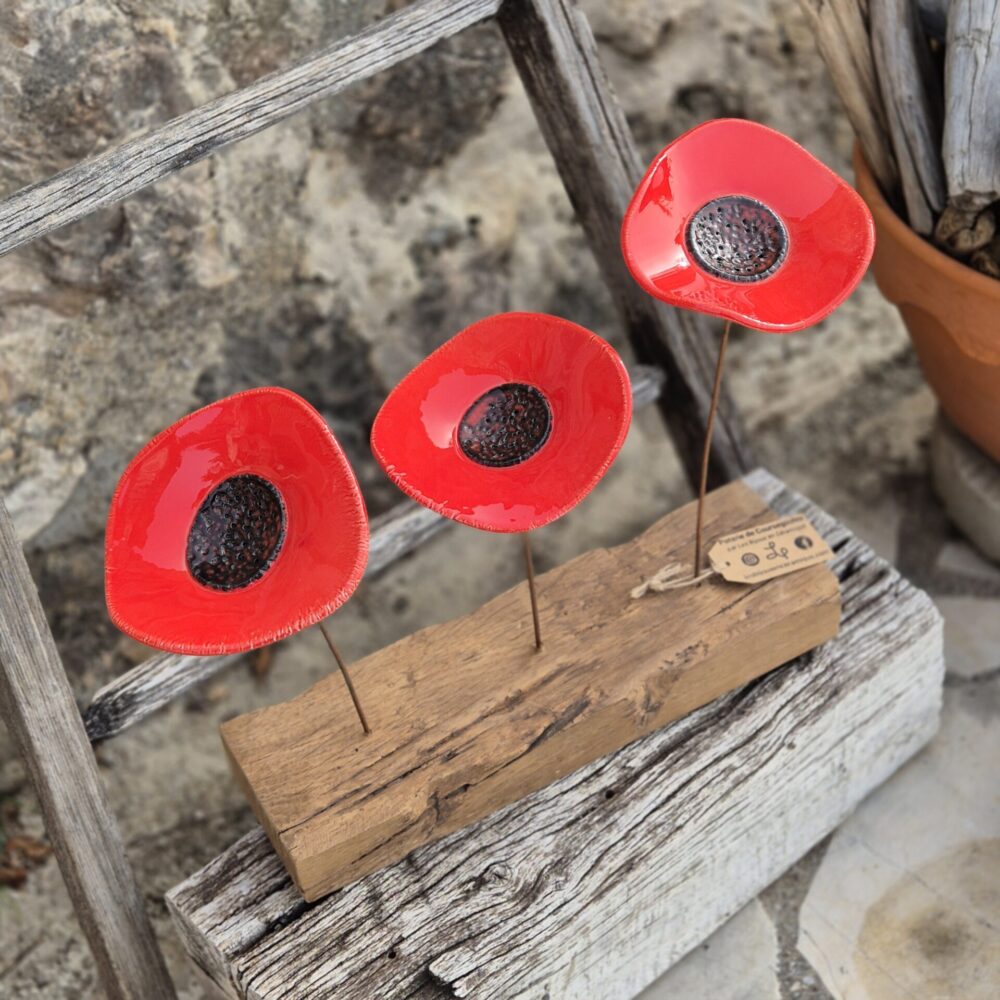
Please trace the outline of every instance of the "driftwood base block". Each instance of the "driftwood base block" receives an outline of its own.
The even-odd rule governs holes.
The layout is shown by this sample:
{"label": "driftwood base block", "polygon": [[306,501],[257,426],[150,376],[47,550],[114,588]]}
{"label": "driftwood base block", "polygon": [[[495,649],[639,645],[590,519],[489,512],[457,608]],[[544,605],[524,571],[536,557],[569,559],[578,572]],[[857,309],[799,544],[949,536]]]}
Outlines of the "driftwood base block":
{"label": "driftwood base block", "polygon": [[[373,728],[372,736],[363,736],[340,676],[332,674],[295,699],[230,721],[221,730],[235,772],[274,846],[306,900],[314,900],[510,803],[680,717],[830,639],[837,633],[840,615],[839,581],[822,565],[753,587],[713,579],[697,586],[632,600],[629,591],[669,562],[691,559],[694,504],[663,518],[635,540],[614,549],[590,552],[538,579],[544,648],[534,651],[525,585],[515,587],[465,618],[423,630],[352,665],[352,675]],[[705,536],[709,539],[778,517],[748,486],[736,482],[708,496]]]}

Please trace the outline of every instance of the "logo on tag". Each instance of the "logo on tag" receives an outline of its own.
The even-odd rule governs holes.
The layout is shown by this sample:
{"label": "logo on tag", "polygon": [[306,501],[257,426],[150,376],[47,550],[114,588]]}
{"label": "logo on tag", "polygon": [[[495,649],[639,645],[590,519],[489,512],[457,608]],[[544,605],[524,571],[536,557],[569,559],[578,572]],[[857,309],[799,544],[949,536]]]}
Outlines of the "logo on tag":
{"label": "logo on tag", "polygon": [[758,583],[827,562],[833,557],[833,552],[804,515],[795,515],[724,536],[714,544],[708,554],[712,568],[726,580],[741,583]]}

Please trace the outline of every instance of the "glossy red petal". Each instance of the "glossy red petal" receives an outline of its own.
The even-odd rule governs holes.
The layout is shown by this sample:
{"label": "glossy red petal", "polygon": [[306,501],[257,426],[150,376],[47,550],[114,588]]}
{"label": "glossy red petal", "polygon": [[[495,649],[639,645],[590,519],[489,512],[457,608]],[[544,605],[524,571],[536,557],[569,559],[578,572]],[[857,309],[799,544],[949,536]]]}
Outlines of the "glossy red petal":
{"label": "glossy red petal", "polygon": [[[529,313],[507,313],[486,318],[460,332],[410,372],[389,396],[376,418],[372,433],[372,450],[390,478],[408,495],[449,518],[480,529],[501,532],[521,532],[542,526],[564,514],[586,496],[610,466],[625,439],[631,417],[631,392],[627,373],[614,349],[590,331],[558,317]],[[533,387],[546,398],[552,416],[548,436],[533,454],[518,464],[495,468],[479,464],[463,452],[458,440],[458,426],[472,405],[492,388],[512,383]]]}
{"label": "glossy red petal", "polygon": [[[324,619],[351,596],[365,570],[368,550],[367,516],[356,478],[343,452],[321,416],[301,397],[280,388],[262,388],[236,394],[186,416],[148,443],[125,470],[112,501],[106,532],[106,599],[111,618],[121,630],[148,645],[181,654],[212,655],[243,651],[266,645]],[[220,591],[198,582],[189,570],[186,556],[189,533],[201,504],[221,482],[238,475],[257,475],[275,486],[285,506],[284,541],[264,575],[239,589]]]}
{"label": "glossy red petal", "polygon": [[[794,141],[770,128],[744,120],[716,120],[698,126],[671,143],[656,157],[638,187],[625,215],[621,236],[623,255],[634,278],[652,295],[671,304],[728,318],[747,326],[773,332],[789,332],[807,327],[826,317],[853,291],[868,266],[874,247],[874,225],[867,207],[853,189]],[[766,205],[783,223],[788,237],[784,262],[765,278],[746,282],[723,279],[701,267],[688,247],[687,233],[690,220],[705,204],[724,196],[743,196]]]}

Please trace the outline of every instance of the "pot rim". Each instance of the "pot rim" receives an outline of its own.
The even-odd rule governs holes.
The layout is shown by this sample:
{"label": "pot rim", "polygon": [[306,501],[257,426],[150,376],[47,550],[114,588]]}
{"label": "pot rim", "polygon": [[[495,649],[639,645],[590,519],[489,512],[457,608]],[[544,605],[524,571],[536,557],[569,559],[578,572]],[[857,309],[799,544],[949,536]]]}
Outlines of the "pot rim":
{"label": "pot rim", "polygon": [[881,226],[885,228],[912,253],[956,283],[967,287],[978,294],[1000,300],[1000,282],[949,256],[914,231],[894,210],[885,198],[868,165],[861,150],[860,144],[856,140],[853,152],[853,163],[859,190]]}

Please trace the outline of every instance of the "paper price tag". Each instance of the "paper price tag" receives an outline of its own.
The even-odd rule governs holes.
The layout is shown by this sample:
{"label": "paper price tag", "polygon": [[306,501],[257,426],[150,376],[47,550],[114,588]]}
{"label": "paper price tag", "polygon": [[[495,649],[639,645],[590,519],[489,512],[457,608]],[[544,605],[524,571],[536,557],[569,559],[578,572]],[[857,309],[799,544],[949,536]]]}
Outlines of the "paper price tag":
{"label": "paper price tag", "polygon": [[833,557],[833,552],[804,515],[796,515],[747,529],[721,538],[713,545],[708,554],[712,568],[728,581],[742,583],[758,583],[826,562]]}

